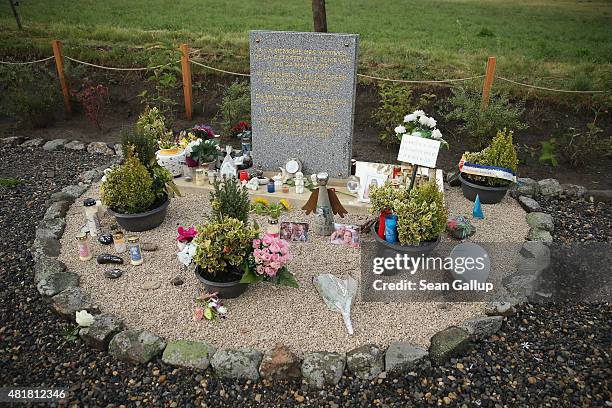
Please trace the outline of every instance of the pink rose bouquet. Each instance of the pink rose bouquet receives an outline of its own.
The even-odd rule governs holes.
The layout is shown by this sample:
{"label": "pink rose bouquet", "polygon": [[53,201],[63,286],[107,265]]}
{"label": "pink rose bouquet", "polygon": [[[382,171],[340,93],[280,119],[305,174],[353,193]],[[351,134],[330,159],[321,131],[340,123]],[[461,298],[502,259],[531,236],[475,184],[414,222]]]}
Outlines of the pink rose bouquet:
{"label": "pink rose bouquet", "polygon": [[241,282],[246,283],[255,283],[265,281],[280,285],[295,287],[299,286],[294,276],[288,269],[286,265],[292,260],[292,255],[289,250],[289,244],[284,240],[267,233],[260,237],[252,241],[253,252],[247,264],[246,270]]}

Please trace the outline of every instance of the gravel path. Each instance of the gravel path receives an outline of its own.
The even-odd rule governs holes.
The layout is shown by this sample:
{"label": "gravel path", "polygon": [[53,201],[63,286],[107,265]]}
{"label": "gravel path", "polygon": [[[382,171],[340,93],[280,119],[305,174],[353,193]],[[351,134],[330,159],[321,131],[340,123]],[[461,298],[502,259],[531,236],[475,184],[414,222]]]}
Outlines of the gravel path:
{"label": "gravel path", "polygon": [[[294,406],[299,402],[311,407],[368,406],[415,406],[433,405],[494,407],[499,406],[607,406],[612,398],[609,389],[612,308],[608,305],[584,305],[530,306],[516,316],[506,319],[500,333],[474,345],[469,355],[440,367],[419,371],[403,377],[360,381],[345,376],[337,386],[319,391],[307,391],[301,383],[252,383],[248,381],[220,380],[198,370],[175,369],[157,361],[137,366],[116,361],[106,354],[90,350],[79,341],[68,341],[61,333],[67,326],[42,303],[33,283],[32,259],[28,251],[37,221],[42,217],[45,199],[64,185],[74,183],[78,174],[92,166],[100,165],[105,158],[61,152],[26,151],[18,148],[5,148],[0,153],[0,177],[22,177],[26,184],[12,188],[0,187],[0,225],[2,232],[0,253],[0,386],[62,386],[71,389],[71,404],[77,406],[197,406],[226,407],[249,406]],[[54,179],[41,178],[42,171],[55,169]]]}

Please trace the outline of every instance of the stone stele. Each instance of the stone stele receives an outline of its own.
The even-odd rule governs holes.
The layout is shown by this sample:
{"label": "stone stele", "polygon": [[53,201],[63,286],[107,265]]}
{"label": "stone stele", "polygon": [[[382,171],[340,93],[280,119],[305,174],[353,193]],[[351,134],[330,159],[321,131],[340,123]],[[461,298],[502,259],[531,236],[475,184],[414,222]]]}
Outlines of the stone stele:
{"label": "stone stele", "polygon": [[264,170],[277,170],[290,158],[301,159],[304,173],[328,172],[331,177],[348,177],[350,170],[355,101],[358,34],[301,33],[297,32],[250,31],[251,108],[253,137],[253,156],[255,166]]}

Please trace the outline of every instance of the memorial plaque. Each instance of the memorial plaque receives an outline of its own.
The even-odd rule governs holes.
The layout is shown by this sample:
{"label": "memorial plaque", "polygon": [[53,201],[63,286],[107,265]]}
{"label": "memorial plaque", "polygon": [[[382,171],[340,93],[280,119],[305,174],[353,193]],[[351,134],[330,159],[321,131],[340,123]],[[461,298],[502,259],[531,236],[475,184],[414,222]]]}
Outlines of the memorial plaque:
{"label": "memorial plaque", "polygon": [[251,102],[253,137],[253,156],[255,165],[265,170],[278,170],[288,158],[299,158],[303,164],[303,173],[308,174],[323,171],[329,172],[331,177],[347,177],[350,173],[356,85],[356,68],[358,35],[350,34],[305,33],[266,31],[250,31],[250,44]]}

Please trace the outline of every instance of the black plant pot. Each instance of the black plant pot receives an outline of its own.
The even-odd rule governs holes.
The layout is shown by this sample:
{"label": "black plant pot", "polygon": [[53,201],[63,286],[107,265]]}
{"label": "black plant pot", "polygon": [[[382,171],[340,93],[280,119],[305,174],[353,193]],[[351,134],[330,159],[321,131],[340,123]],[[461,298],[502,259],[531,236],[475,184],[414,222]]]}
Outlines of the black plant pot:
{"label": "black plant pot", "polygon": [[159,226],[164,220],[166,216],[168,206],[170,201],[168,198],[159,206],[151,210],[142,213],[132,214],[126,214],[118,213],[108,208],[108,213],[115,217],[120,226],[127,231],[138,232],[150,230]]}
{"label": "black plant pot", "polygon": [[224,282],[216,282],[209,279],[214,279],[214,276],[203,272],[199,266],[196,266],[195,273],[196,277],[203,283],[208,293],[217,293],[218,298],[226,299],[235,298],[239,296],[248,289],[248,283],[240,283],[240,278],[234,281]]}
{"label": "black plant pot", "polygon": [[[371,233],[376,243],[376,256],[383,257],[395,258],[397,253],[401,256],[406,255],[411,258],[417,257],[426,256],[432,253],[438,245],[440,241],[440,235],[435,240],[422,242],[418,245],[405,245],[398,243],[390,243],[379,237],[377,233],[378,229],[378,222],[371,228]],[[381,275],[395,275],[399,271],[395,270],[389,271],[385,270]]]}
{"label": "black plant pot", "polygon": [[481,204],[492,204],[499,203],[504,197],[510,185],[505,186],[493,187],[480,185],[469,181],[462,177],[461,172],[458,177],[461,182],[463,196],[471,201],[475,201],[477,195],[479,195]]}

